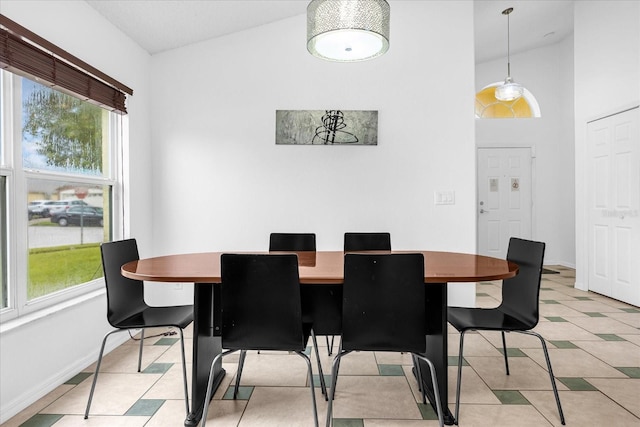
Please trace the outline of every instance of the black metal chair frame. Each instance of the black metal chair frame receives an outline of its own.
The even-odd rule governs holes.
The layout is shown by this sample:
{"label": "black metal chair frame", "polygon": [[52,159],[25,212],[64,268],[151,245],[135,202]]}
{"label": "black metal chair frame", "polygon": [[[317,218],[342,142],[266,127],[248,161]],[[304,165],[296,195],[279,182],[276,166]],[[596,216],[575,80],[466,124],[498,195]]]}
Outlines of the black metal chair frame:
{"label": "black metal chair frame", "polygon": [[424,354],[426,350],[426,315],[424,273],[424,258],[422,254],[361,254],[345,254],[343,296],[343,329],[339,352],[334,359],[332,366],[332,382],[330,390],[331,395],[328,402],[326,426],[330,427],[332,422],[332,412],[341,358],[354,351],[390,351],[411,353],[416,371],[417,379],[424,403],[426,402],[420,366],[416,359],[422,360],[429,366],[438,418],[441,427],[444,423],[437,379],[434,365]]}
{"label": "black metal chair frame", "polygon": [[212,398],[215,366],[224,356],[239,351],[241,359],[238,368],[233,398],[237,397],[242,367],[247,350],[269,350],[294,352],[306,361],[312,399],[315,427],[319,426],[311,361],[304,351],[311,332],[310,325],[306,330],[303,324],[298,272],[298,262],[296,254],[264,254],[260,255],[242,254],[222,254],[221,259],[221,272],[222,276],[221,291],[222,322],[221,333],[222,348],[228,349],[216,356],[211,363],[201,427],[205,427],[210,402]]}
{"label": "black metal chair frame", "polygon": [[105,347],[108,337],[115,333],[134,330],[141,330],[137,372],[141,372],[142,357],[145,329],[152,327],[172,327],[178,330],[180,335],[185,405],[187,416],[189,412],[189,403],[183,329],[193,321],[193,306],[180,306],[150,307],[144,301],[144,288],[143,282],[126,278],[121,275],[120,269],[123,264],[140,259],[135,238],[119,241],[109,242],[101,244],[101,253],[105,284],[107,291],[107,318],[110,325],[116,329],[106,334],[102,341],[94,376],[85,412],[84,419],[88,418],[103,356]]}
{"label": "black metal chair frame", "polygon": [[503,280],[502,291],[502,303],[496,308],[482,308],[448,307],[448,322],[460,332],[458,367],[456,393],[455,422],[457,426],[459,419],[464,337],[466,332],[480,330],[501,332],[506,373],[510,376],[505,332],[513,332],[535,336],[540,340],[543,350],[549,375],[555,398],[561,424],[565,426],[565,420],[545,340],[541,335],[531,330],[537,325],[539,317],[539,294],[545,247],[545,243],[515,238],[510,238],[507,259],[519,265],[519,273],[513,278]]}

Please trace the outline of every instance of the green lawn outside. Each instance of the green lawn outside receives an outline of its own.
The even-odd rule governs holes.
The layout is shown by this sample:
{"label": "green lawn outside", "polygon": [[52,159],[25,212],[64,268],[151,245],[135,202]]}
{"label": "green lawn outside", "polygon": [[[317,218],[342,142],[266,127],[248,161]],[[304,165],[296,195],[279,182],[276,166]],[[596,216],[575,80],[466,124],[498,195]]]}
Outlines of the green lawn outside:
{"label": "green lawn outside", "polygon": [[103,276],[100,252],[100,244],[94,244],[74,245],[33,249],[29,251],[28,298],[29,300],[96,279]]}

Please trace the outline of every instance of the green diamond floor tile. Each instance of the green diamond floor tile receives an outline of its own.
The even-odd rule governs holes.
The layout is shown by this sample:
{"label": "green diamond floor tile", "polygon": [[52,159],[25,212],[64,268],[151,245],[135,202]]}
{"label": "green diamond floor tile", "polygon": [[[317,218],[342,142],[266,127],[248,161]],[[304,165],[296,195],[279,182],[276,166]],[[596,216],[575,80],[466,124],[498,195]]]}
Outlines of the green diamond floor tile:
{"label": "green diamond floor tile", "polygon": [[493,390],[493,392],[496,396],[501,402],[502,404],[523,405],[529,405],[530,403],[519,391],[513,390]]}
{"label": "green diamond floor tile", "polygon": [[626,312],[629,313],[640,313],[640,309],[632,308],[622,308],[621,310]]}
{"label": "green diamond floor tile", "polygon": [[363,419],[346,419],[334,418],[333,421],[333,426],[336,427],[364,427],[364,423]]}
{"label": "green diamond floor tile", "polygon": [[437,420],[438,418],[437,413],[433,408],[430,403],[422,404],[424,403],[418,403],[418,408],[421,414],[423,420]]}
{"label": "green diamond floor tile", "polygon": [[551,317],[544,317],[551,322],[567,322],[567,320],[561,317],[553,316],[549,316]]}
{"label": "green diamond floor tile", "polygon": [[590,317],[608,317],[605,314],[597,312],[587,312],[583,313]]}
{"label": "green diamond floor tile", "polygon": [[[238,391],[237,400],[249,400],[254,389],[254,386],[239,386]],[[222,400],[233,400],[233,393],[236,386],[230,386],[225,393]]]}
{"label": "green diamond floor tile", "polygon": [[[329,388],[331,385],[331,375],[329,374],[325,374],[323,375],[326,387]],[[315,374],[313,375],[314,381],[314,386],[319,389],[320,389],[320,379],[319,375]],[[324,367],[323,370],[324,372]]]}
{"label": "green diamond floor tile", "polygon": [[141,372],[149,374],[163,374],[167,372],[173,365],[173,363],[153,363]]}
{"label": "green diamond floor tile", "polygon": [[384,376],[404,376],[404,371],[401,365],[383,364],[379,364],[378,367],[379,375]]}
{"label": "green diamond floor tile", "polygon": [[549,341],[549,343],[553,344],[556,348],[563,349],[575,349],[580,348],[577,346],[569,341]]}
{"label": "green diamond floor tile", "polygon": [[594,334],[597,336],[606,341],[626,341],[625,339],[618,336],[619,335],[611,334]]}
{"label": "green diamond floor tile", "polygon": [[477,292],[479,293],[476,293],[477,298],[479,296],[485,297],[490,296],[489,294],[485,293]]}
{"label": "green diamond floor tile", "polygon": [[64,383],[64,384],[71,385],[75,385],[79,384],[87,378],[91,376],[92,374],[88,372],[80,372],[80,373],[76,375]]}
{"label": "green diamond floor tile", "polygon": [[579,296],[575,297],[577,299],[575,300],[586,301],[590,301],[594,300],[590,297]]}
{"label": "green diamond floor tile", "polygon": [[62,418],[64,417],[64,415],[54,414],[36,414],[24,423],[19,426],[22,427],[49,427],[53,425]]}
{"label": "green diamond floor tile", "polygon": [[[517,348],[511,348],[507,347],[507,353],[508,357],[529,357],[523,352]],[[501,349],[497,349],[503,354],[504,354],[504,349],[500,348]]]}
{"label": "green diamond floor tile", "polygon": [[572,391],[594,391],[598,389],[582,378],[555,378],[558,380]]}
{"label": "green diamond floor tile", "polygon": [[179,341],[179,338],[166,338],[166,337],[158,340],[154,345],[159,345],[170,346],[174,344]]}
{"label": "green diamond floor tile", "polygon": [[127,416],[153,416],[162,405],[164,404],[165,400],[161,399],[140,399],[124,414]]}
{"label": "green diamond floor tile", "polygon": [[554,300],[540,300],[541,303],[548,304],[561,304],[558,301]]}
{"label": "green diamond floor tile", "polygon": [[[458,361],[459,357],[457,356],[448,356],[448,366],[458,366]],[[469,364],[463,356],[462,366],[470,366]]]}
{"label": "green diamond floor tile", "polygon": [[615,367],[615,368],[631,378],[640,379],[640,367]]}

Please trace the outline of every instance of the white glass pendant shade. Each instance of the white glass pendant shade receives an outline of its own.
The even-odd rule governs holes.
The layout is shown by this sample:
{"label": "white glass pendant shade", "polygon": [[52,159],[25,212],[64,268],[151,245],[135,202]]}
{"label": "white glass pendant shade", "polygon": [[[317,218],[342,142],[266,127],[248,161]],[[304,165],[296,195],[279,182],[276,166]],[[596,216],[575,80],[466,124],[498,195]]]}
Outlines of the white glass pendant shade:
{"label": "white glass pendant shade", "polygon": [[502,84],[495,89],[495,96],[497,100],[504,101],[511,101],[517,99],[523,95],[524,89],[521,85],[513,81],[509,75]]}
{"label": "white glass pendant shade", "polygon": [[389,49],[389,27],[390,7],[386,0],[312,0],[307,7],[307,49],[314,56],[328,60],[346,62],[367,60],[384,54]]}

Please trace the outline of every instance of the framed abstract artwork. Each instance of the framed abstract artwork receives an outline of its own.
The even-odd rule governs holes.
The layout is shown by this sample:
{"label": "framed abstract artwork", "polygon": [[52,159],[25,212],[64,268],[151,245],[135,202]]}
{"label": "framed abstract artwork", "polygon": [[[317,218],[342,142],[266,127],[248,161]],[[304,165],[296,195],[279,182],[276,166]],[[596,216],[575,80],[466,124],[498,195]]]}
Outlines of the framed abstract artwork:
{"label": "framed abstract artwork", "polygon": [[378,111],[349,110],[276,110],[276,145],[377,145],[378,140],[377,133]]}

